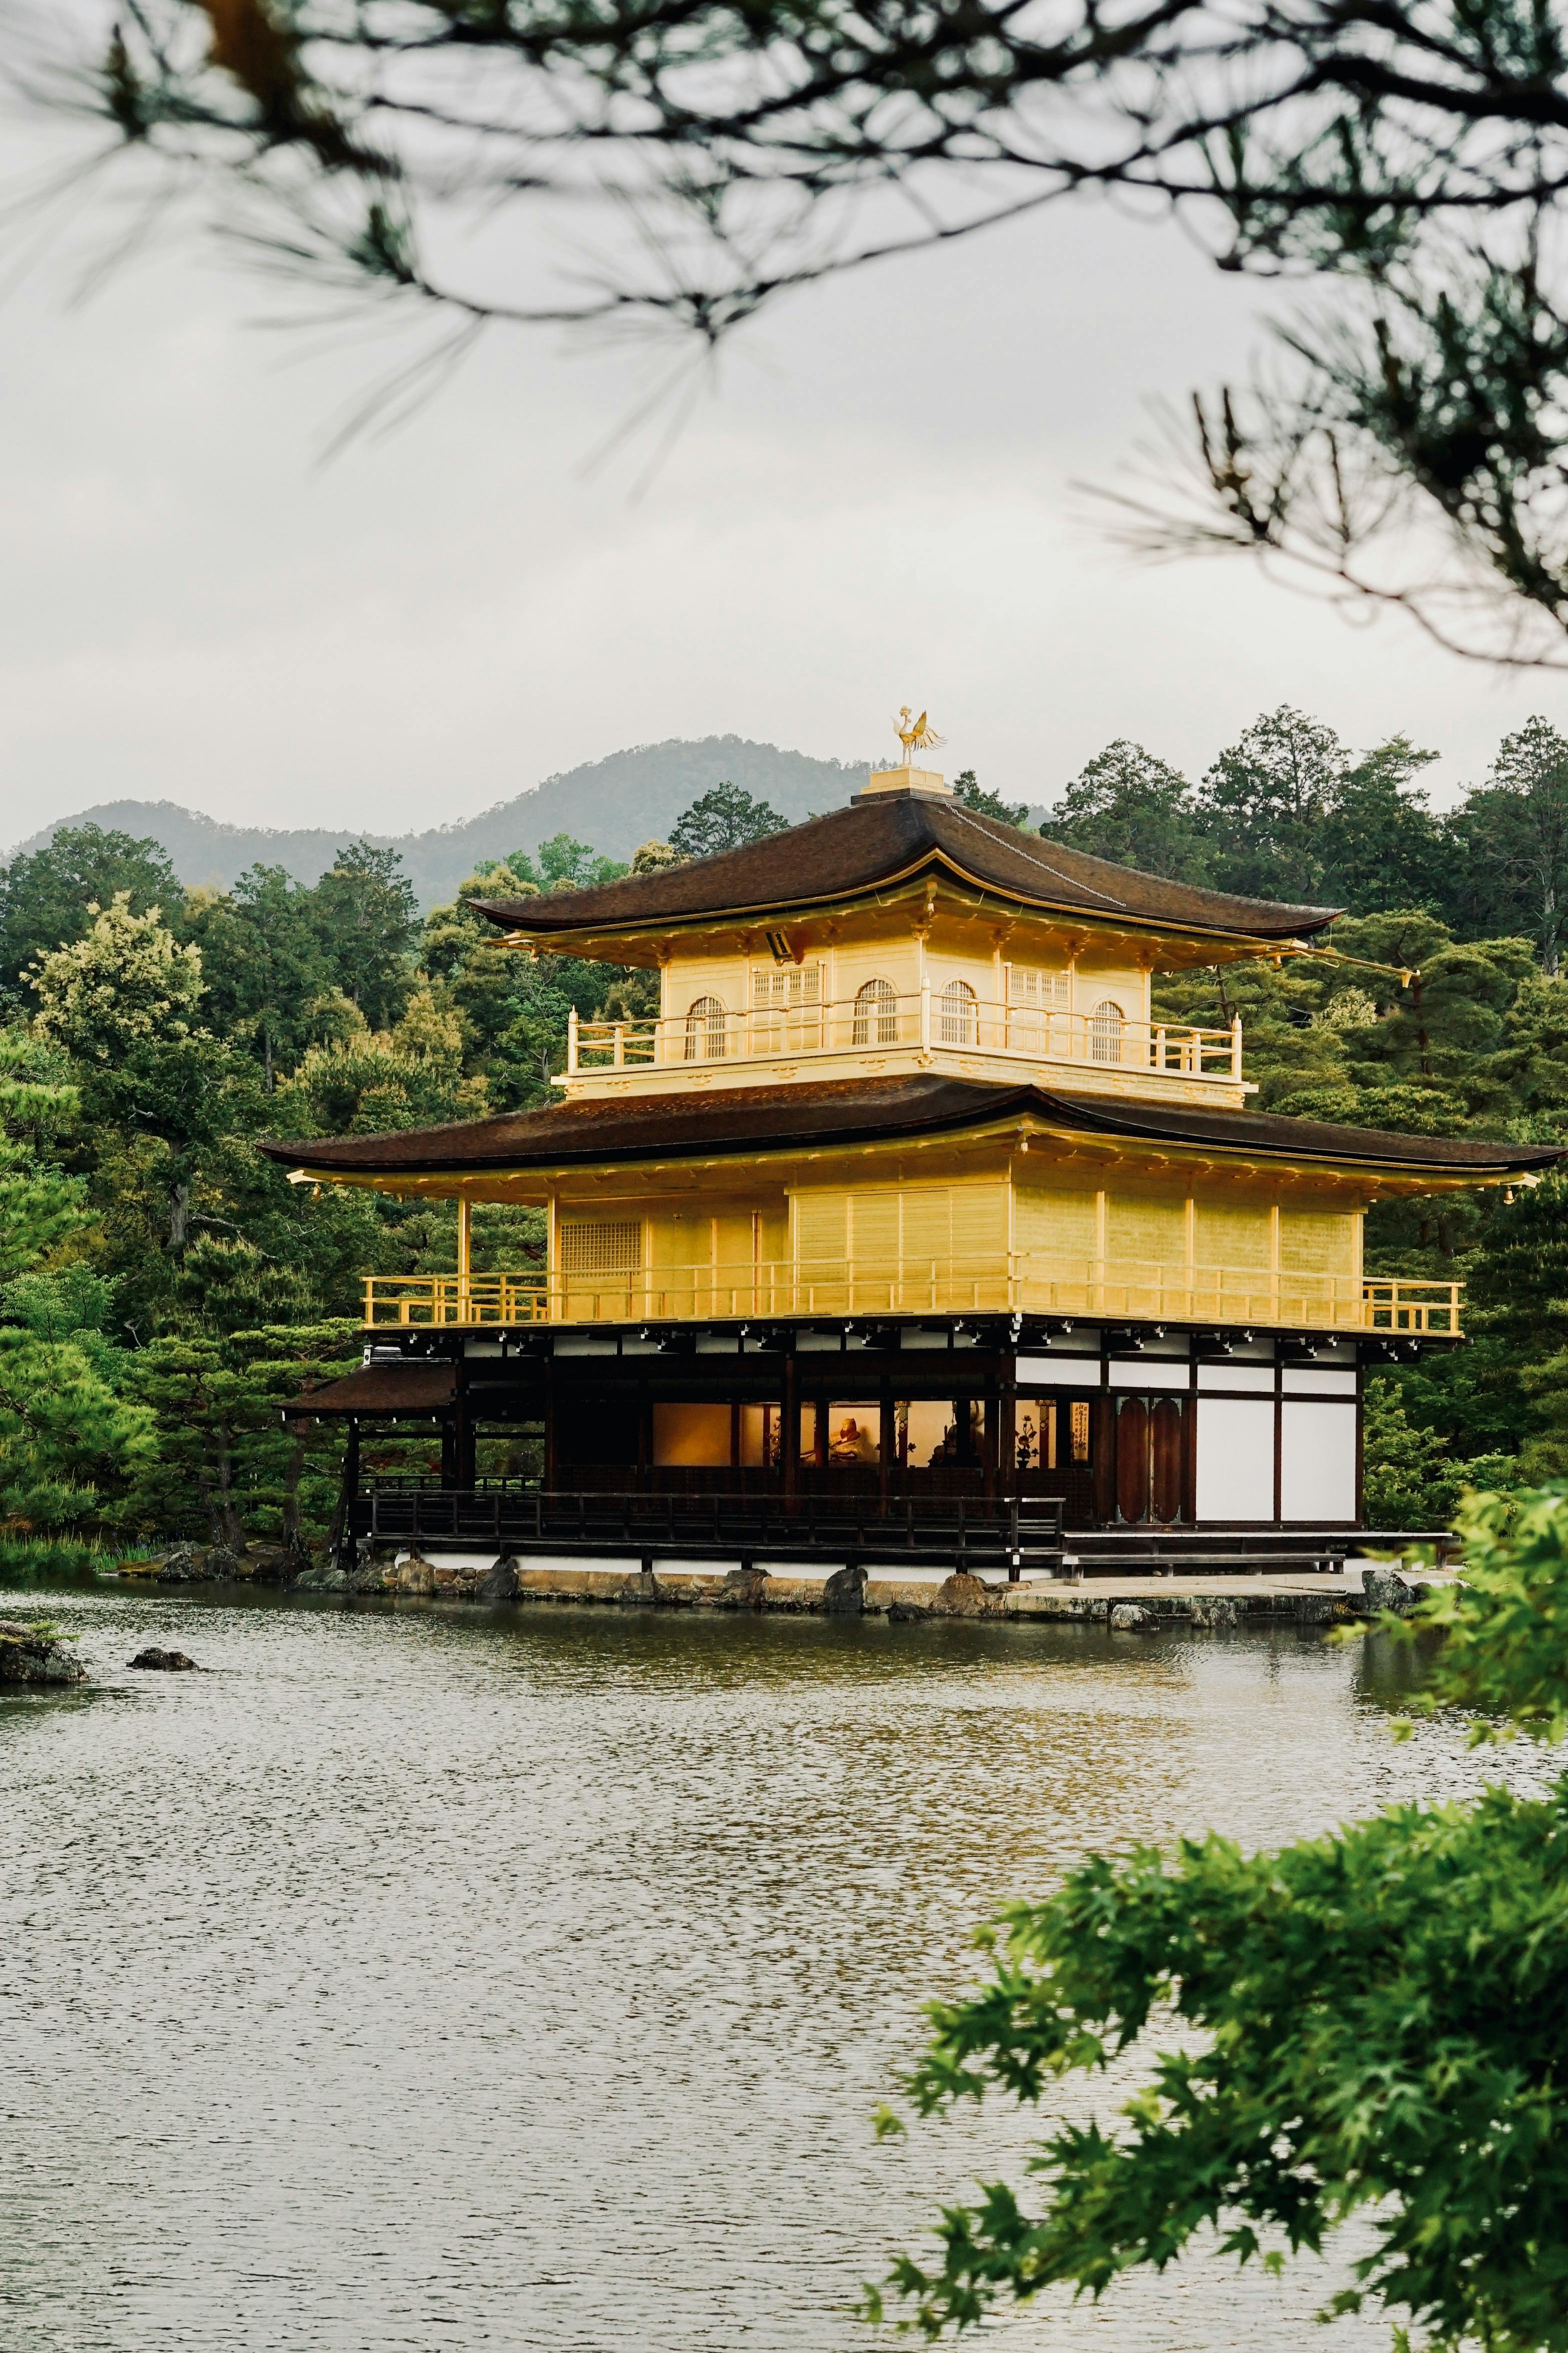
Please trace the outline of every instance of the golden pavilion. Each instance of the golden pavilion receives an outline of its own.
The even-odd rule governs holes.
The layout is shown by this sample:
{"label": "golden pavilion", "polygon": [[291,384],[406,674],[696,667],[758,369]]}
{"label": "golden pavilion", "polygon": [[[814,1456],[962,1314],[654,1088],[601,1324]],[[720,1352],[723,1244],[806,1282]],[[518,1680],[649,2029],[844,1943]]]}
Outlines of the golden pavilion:
{"label": "golden pavilion", "polygon": [[[1360,1525],[1360,1391],[1365,1367],[1462,1338],[1458,1286],[1364,1277],[1363,1217],[1377,1199],[1524,1179],[1558,1156],[1549,1148],[1381,1133],[1268,1115],[1252,1107],[1242,1030],[1176,1027],[1153,1018],[1155,975],[1313,949],[1335,911],[1255,902],[1117,867],[998,823],[963,806],[939,774],[907,765],[873,775],[845,807],[741,848],[593,888],[480,905],[519,955],[582,956],[658,972],[657,1018],[572,1024],[558,1103],[423,1131],[269,1147],[309,1178],[458,1203],[456,1272],[367,1281],[365,1367],[313,1402],[359,1423],[437,1422],[454,1538],[476,1525],[475,1438],[531,1425],[542,1433],[542,1497],[650,1499],[665,1509],[795,1510],[813,1498],[878,1518],[1049,1504],[1077,1530],[1333,1532]],[[549,1219],[542,1271],[480,1273],[468,1264],[473,1203],[535,1204]],[[353,1470],[357,1527],[384,1531]]]}

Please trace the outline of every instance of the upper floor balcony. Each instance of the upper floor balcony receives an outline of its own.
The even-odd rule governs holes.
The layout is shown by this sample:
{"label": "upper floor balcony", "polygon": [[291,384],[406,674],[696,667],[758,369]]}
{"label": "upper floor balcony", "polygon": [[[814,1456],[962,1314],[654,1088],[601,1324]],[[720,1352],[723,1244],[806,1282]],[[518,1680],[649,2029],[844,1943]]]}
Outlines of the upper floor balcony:
{"label": "upper floor balcony", "polygon": [[1338,1276],[1205,1267],[1170,1268],[1150,1261],[1119,1259],[1075,1261],[1015,1251],[972,1259],[920,1257],[863,1263],[800,1261],[594,1273],[590,1271],[439,1273],[364,1279],[364,1322],[370,1327],[483,1327],[857,1317],[1026,1314],[1444,1338],[1462,1337],[1460,1284],[1440,1281]]}
{"label": "upper floor balcony", "polygon": [[716,996],[699,996],[686,1011],[667,1017],[617,1021],[569,1020],[566,1071],[555,1082],[574,1092],[658,1092],[691,1084],[762,1084],[778,1077],[822,1079],[934,1069],[1014,1082],[1037,1073],[1073,1090],[1203,1098],[1235,1105],[1250,1089],[1243,1078],[1241,1022],[1215,1029],[1132,1019],[1110,997],[1083,1011],[987,999],[965,980],[953,979],[900,995],[889,982],[872,981],[847,998],[731,1009]]}

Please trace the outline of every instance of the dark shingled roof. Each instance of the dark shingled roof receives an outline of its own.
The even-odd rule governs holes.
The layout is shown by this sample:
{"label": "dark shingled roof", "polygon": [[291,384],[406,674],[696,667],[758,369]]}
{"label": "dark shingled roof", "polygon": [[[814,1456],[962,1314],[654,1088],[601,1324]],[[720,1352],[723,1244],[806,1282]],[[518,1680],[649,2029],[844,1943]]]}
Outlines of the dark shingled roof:
{"label": "dark shingled roof", "polygon": [[1255,1113],[1060,1092],[1035,1084],[984,1082],[932,1074],[588,1099],[430,1129],[258,1146],[269,1156],[326,1176],[452,1175],[858,1143],[958,1131],[1030,1115],[1060,1128],[1215,1148],[1231,1155],[1490,1176],[1548,1167],[1562,1156],[1557,1147],[1400,1134]]}
{"label": "dark shingled roof", "polygon": [[478,911],[511,929],[540,936],[582,930],[632,932],[718,916],[781,914],[856,896],[935,865],[1037,909],[1098,916],[1111,922],[1277,940],[1319,933],[1338,911],[1264,902],[1163,880],[1081,853],[979,815],[955,801],[893,791],[726,852],[586,890],[551,892],[515,901],[474,901]]}
{"label": "dark shingled roof", "polygon": [[451,1364],[409,1364],[364,1366],[292,1399],[283,1409],[286,1415],[359,1415],[437,1413],[453,1401],[457,1375]]}

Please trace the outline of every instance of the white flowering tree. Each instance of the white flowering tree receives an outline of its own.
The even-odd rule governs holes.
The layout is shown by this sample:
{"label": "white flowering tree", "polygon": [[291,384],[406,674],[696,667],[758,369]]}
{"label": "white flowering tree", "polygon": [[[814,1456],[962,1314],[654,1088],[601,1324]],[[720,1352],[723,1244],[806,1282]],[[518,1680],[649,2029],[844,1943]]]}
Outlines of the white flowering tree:
{"label": "white flowering tree", "polygon": [[136,914],[127,892],[98,910],[85,936],[41,958],[28,976],[40,1002],[35,1028],[68,1053],[79,1080],[85,1117],[114,1130],[142,1182],[160,1185],[167,1195],[167,1248],[182,1253],[189,1239],[194,1189],[203,1155],[233,1127],[249,1071],[228,1045],[198,1023],[203,981],[200,950],[176,941],[155,907]]}

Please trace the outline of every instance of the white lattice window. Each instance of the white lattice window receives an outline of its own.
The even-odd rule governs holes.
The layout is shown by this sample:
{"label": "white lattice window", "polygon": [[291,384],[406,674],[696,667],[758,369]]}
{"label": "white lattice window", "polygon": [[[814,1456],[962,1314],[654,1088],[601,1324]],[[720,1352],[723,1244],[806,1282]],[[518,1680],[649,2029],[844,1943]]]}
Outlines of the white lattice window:
{"label": "white lattice window", "polygon": [[1068,1009],[1069,999],[1069,976],[1067,971],[1011,965],[1007,967],[1008,1004],[1019,1009],[1034,1011],[1059,1011]]}
{"label": "white lattice window", "polygon": [[642,1229],[640,1221],[562,1220],[559,1229],[560,1262],[563,1272],[602,1276],[632,1273],[640,1271],[642,1261]]}
{"label": "white lattice window", "polygon": [[752,1005],[758,1011],[817,1006],[820,1002],[821,964],[808,964],[752,971]]}
{"label": "white lattice window", "polygon": [[856,993],[852,1040],[857,1045],[896,1042],[898,1036],[897,996],[891,983],[884,978],[875,977],[863,984]]}
{"label": "white lattice window", "polygon": [[967,982],[954,979],[942,988],[939,1001],[939,1042],[972,1048],[976,1041],[978,1007],[974,990]]}
{"label": "white lattice window", "polygon": [[1119,1062],[1122,1060],[1125,1017],[1120,1005],[1108,997],[1097,1004],[1092,1010],[1089,1026],[1090,1059],[1098,1062]]}
{"label": "white lattice window", "polygon": [[821,1043],[822,966],[818,963],[752,970],[752,1052],[766,1054],[813,1049]]}
{"label": "white lattice window", "polygon": [[721,1000],[713,996],[702,996],[694,1000],[686,1016],[685,1057],[687,1060],[725,1058],[727,1040],[727,1014]]}

